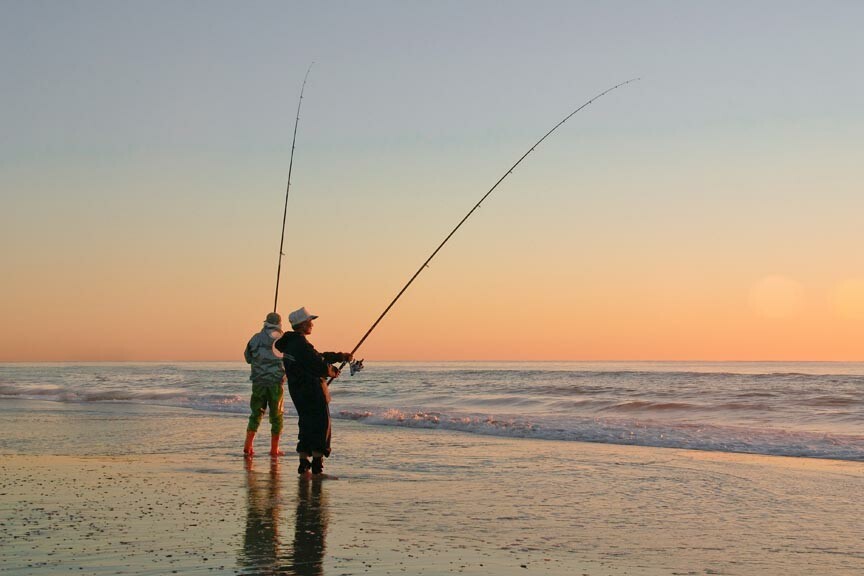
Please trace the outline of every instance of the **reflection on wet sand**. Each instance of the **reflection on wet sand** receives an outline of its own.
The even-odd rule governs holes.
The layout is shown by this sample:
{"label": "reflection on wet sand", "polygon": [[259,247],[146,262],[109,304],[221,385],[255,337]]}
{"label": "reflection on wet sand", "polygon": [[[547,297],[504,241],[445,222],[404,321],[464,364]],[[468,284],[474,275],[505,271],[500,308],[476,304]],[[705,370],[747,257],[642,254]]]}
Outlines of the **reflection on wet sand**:
{"label": "reflection on wet sand", "polygon": [[298,484],[298,490],[295,515],[295,529],[293,547],[293,566],[296,574],[304,576],[323,575],[323,562],[326,545],[325,541],[328,516],[327,511],[326,495],[322,490],[322,479],[299,479]]}
{"label": "reflection on wet sand", "polygon": [[238,557],[238,563],[242,574],[253,575],[275,574],[305,576],[322,576],[324,555],[326,546],[327,510],[326,495],[322,491],[322,480],[305,477],[298,478],[293,541],[287,543],[281,521],[288,521],[279,514],[284,500],[281,495],[280,464],[275,458],[269,461],[267,472],[255,470],[255,461],[249,458],[246,462],[247,492],[247,516],[243,548]]}

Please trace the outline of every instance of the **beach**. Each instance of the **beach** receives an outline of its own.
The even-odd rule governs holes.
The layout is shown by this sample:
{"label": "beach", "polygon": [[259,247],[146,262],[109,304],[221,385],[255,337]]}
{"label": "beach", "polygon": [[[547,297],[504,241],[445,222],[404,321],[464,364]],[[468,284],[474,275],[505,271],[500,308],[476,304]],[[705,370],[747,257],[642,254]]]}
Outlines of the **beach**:
{"label": "beach", "polygon": [[488,576],[864,576],[864,266],[862,262],[864,75],[855,72],[864,49],[864,2],[494,2],[312,2],[7,0],[0,19],[0,77],[4,78],[0,153],[0,576],[113,575]]}
{"label": "beach", "polygon": [[[863,572],[864,463],[855,462],[548,440],[529,440],[395,426],[383,427],[342,420],[334,422],[334,453],[325,470],[340,479],[298,480],[294,457],[242,459],[240,452],[245,420],[240,414],[220,414],[169,407],[116,404],[83,404],[4,399],[0,405],[0,542],[3,574],[452,574],[855,574]],[[287,450],[297,421],[286,418]]]}

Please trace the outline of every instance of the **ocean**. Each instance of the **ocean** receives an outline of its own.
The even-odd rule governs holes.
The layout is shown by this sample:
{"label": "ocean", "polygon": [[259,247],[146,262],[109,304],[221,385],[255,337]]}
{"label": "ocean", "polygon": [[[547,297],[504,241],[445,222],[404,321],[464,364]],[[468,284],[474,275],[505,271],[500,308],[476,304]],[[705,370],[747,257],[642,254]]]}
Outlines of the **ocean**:
{"label": "ocean", "polygon": [[[347,369],[332,385],[332,416],[372,426],[396,426],[460,432],[475,435],[601,443],[858,461],[864,461],[864,363],[517,362],[368,362],[364,371],[349,377]],[[250,369],[244,363],[0,363],[0,399],[24,399],[96,407],[114,403],[185,408],[194,411],[247,414]],[[139,450],[171,451],[170,446],[143,447]],[[0,441],[0,448],[15,451],[15,447]],[[177,450],[185,449],[179,436]]]}

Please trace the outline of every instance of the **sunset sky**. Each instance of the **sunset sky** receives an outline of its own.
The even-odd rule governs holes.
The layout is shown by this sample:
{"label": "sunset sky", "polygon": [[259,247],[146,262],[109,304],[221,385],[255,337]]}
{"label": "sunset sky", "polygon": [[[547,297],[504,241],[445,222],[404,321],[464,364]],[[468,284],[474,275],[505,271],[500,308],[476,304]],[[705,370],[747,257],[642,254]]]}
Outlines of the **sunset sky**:
{"label": "sunset sky", "polygon": [[320,317],[310,338],[320,350],[349,350],[446,234],[532,144],[573,109],[612,85],[637,76],[643,79],[610,93],[573,117],[523,162],[442,250],[367,341],[358,355],[381,360],[864,360],[864,77],[862,73],[864,2],[795,2],[577,1],[147,2],[0,0],[0,271],[0,361],[242,360],[242,349],[272,306],[291,139],[301,81],[311,62],[295,152],[279,307],[283,317],[302,304]]}

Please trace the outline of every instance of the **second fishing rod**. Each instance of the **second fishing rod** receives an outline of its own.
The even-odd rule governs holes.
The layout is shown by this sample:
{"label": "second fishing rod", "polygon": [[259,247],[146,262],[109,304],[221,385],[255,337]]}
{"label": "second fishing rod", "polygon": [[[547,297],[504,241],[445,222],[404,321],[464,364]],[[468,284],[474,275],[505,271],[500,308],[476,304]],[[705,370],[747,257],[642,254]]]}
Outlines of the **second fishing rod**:
{"label": "second fishing rod", "polygon": [[[549,136],[574,115],[608,93],[640,79],[634,78],[615,85],[599,93],[575,109],[554,126],[525,152],[493,185],[458,223],[431,254],[422,264],[379,316],[351,351],[352,356],[356,353],[369,336],[401,297],[448,241],[489,196],[514,170],[517,166]],[[339,367],[340,371],[344,368],[347,362],[342,362]],[[329,379],[328,384],[334,379]]]}
{"label": "second fishing rod", "polygon": [[296,145],[297,131],[300,118],[300,113],[306,84],[309,74],[314,63],[313,61],[309,66],[304,77],[299,96],[293,134],[289,164],[282,224],[280,239],[279,256],[277,270],[274,300],[273,313],[277,312],[280,279],[281,275],[282,259],[284,255],[284,249],[285,231],[287,216],[288,199],[291,186],[291,179],[293,167],[294,152]]}

